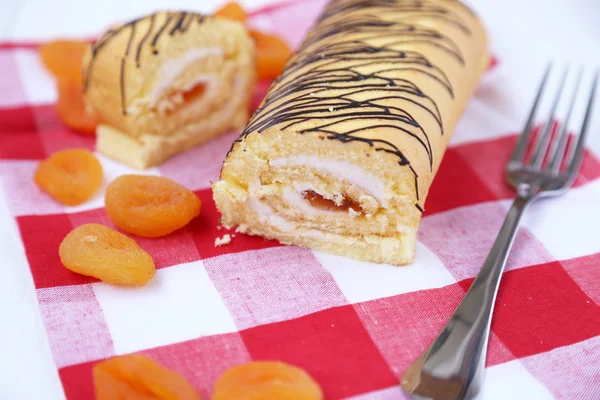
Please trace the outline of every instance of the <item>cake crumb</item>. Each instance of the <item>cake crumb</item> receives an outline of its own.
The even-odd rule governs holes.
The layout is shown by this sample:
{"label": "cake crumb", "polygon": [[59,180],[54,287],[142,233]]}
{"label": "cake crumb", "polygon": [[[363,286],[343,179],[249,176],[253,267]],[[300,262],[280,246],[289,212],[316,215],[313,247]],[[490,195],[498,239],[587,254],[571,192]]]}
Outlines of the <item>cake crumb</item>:
{"label": "cake crumb", "polygon": [[216,247],[229,244],[231,242],[231,238],[232,239],[230,234],[226,234],[221,238],[217,237],[215,240],[214,245]]}

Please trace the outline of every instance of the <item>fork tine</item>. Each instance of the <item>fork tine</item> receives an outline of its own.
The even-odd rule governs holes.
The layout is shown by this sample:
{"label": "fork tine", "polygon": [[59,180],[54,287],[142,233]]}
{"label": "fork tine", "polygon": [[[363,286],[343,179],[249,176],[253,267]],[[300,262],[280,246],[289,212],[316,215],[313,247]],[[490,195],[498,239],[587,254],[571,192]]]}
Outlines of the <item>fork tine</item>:
{"label": "fork tine", "polygon": [[596,70],[585,114],[580,133],[576,145],[567,158],[568,162],[568,169],[569,181],[573,181],[575,178],[578,170],[583,158],[583,153],[585,145],[585,140],[587,135],[589,122],[595,98],[596,90],[600,73],[600,70]]}
{"label": "fork tine", "polygon": [[558,91],[554,100],[548,119],[545,124],[542,134],[539,135],[534,146],[535,152],[531,160],[530,165],[536,168],[539,168],[543,162],[550,142],[552,129],[554,124],[555,115],[565,85],[566,79],[568,75],[569,67],[566,67],[563,73]]}
{"label": "fork tine", "polygon": [[583,67],[580,67],[576,80],[572,98],[564,121],[563,121],[561,130],[549,152],[548,156],[551,161],[549,167],[554,172],[558,172],[562,162],[568,137],[567,133],[569,121],[575,104],[583,73]]}
{"label": "fork tine", "polygon": [[552,62],[547,67],[537,93],[529,116],[518,142],[511,156],[511,162],[515,162],[520,163],[523,158],[532,132],[531,128],[534,122],[536,112],[540,102],[540,100],[552,68]]}

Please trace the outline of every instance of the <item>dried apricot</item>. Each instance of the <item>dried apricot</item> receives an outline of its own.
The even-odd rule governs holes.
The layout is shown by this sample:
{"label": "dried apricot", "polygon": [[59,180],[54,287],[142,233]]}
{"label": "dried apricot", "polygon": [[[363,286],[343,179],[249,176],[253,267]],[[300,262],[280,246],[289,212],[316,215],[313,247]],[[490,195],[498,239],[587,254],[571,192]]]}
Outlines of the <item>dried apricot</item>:
{"label": "dried apricot", "polygon": [[82,82],[82,73],[83,57],[85,52],[90,45],[89,43],[84,41],[64,40],[55,40],[42,45],[39,50],[42,61],[47,69],[54,75],[57,80],[65,82],[72,82],[77,83]]}
{"label": "dried apricot", "polygon": [[230,368],[221,375],[216,382],[212,400],[232,400],[236,399],[255,400],[274,399],[297,400],[319,400],[323,398],[322,390],[309,374],[297,367],[285,363],[273,361],[255,361]]}
{"label": "dried apricot", "polygon": [[83,56],[90,44],[84,41],[56,40],[45,44],[40,47],[40,55],[45,66],[57,78],[58,92],[58,101],[56,105],[57,114],[63,123],[76,130],[85,133],[94,133],[99,121],[86,112],[83,91]]}
{"label": "dried apricot", "polygon": [[285,41],[276,35],[264,33],[256,30],[249,30],[250,35],[255,42],[257,59],[256,60],[259,79],[273,79],[279,76],[283,70],[287,61],[291,54],[291,49]]}
{"label": "dried apricot", "polygon": [[108,283],[119,285],[136,286],[141,286],[147,283],[155,274],[155,267],[152,257],[142,249],[138,245],[134,240],[106,226],[99,224],[85,224],[76,228],[66,235],[59,247],[59,254],[61,261],[65,267],[74,272],[84,275],[94,277]]}
{"label": "dried apricot", "polygon": [[176,372],[166,369],[147,357],[140,355],[130,354],[112,358],[95,364],[93,368],[93,377],[96,400],[113,400],[118,399],[131,400],[201,400],[200,396],[187,380]]}
{"label": "dried apricot", "polygon": [[201,204],[197,196],[190,190],[166,177],[139,175],[122,175],[108,185],[105,196],[106,211],[113,222],[124,231],[143,237],[158,237],[166,235],[186,225],[194,218],[199,215]]}
{"label": "dried apricot", "polygon": [[89,199],[100,187],[103,180],[103,174],[101,164],[89,150],[83,149],[67,149],[55,153],[46,159],[41,161],[35,172],[34,179],[35,183],[43,190],[58,201],[64,204],[73,206],[80,204]]}
{"label": "dried apricot", "polygon": [[244,22],[246,18],[246,14],[242,7],[236,2],[229,2],[215,12],[216,16],[222,17],[234,20],[241,22]]}
{"label": "dried apricot", "polygon": [[61,121],[66,125],[82,133],[94,134],[97,126],[99,123],[98,119],[89,114],[86,109],[82,86],[80,83],[74,83],[66,81],[59,81],[58,86],[58,100],[56,106],[56,111]]}

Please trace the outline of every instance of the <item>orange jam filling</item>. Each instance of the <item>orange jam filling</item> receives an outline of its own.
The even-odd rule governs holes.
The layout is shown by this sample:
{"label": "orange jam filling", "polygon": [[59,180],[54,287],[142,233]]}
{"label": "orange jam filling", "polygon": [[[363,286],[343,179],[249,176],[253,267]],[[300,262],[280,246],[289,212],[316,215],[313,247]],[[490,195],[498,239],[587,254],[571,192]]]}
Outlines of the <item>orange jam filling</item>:
{"label": "orange jam filling", "polygon": [[204,83],[198,83],[195,85],[182,93],[183,97],[184,103],[188,103],[189,102],[194,101],[203,96],[206,91],[206,86],[208,86]]}
{"label": "orange jam filling", "polygon": [[342,211],[347,212],[350,208],[355,212],[361,212],[361,206],[355,201],[344,196],[342,203],[338,205],[333,200],[327,199],[315,192],[311,190],[307,190],[302,192],[303,198],[309,202],[313,207],[323,210],[330,211]]}
{"label": "orange jam filling", "polygon": [[[164,113],[168,115],[179,110],[185,106],[197,100],[205,94],[207,86],[207,84],[200,82],[195,85],[189,89],[184,91],[180,92],[183,100],[181,103],[169,108],[169,109]],[[167,98],[171,98],[175,96],[178,92],[171,92]]]}

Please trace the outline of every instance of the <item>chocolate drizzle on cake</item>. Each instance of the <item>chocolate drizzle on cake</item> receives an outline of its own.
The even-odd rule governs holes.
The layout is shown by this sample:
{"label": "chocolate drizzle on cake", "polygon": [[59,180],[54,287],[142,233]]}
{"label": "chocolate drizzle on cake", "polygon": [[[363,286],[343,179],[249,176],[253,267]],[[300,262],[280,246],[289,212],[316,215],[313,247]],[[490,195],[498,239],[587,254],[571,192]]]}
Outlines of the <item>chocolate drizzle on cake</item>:
{"label": "chocolate drizzle on cake", "polygon": [[153,49],[155,49],[159,39],[162,35],[169,25],[169,24],[174,17],[174,14],[168,13],[165,20],[155,35],[151,43]]}
{"label": "chocolate drizzle on cake", "polygon": [[131,25],[131,31],[123,57],[121,58],[120,73],[121,102],[122,106],[122,111],[125,116],[126,114],[126,110],[125,103],[126,105],[125,96],[125,89],[124,91],[125,83],[125,63],[127,58],[129,54],[133,39],[134,39],[136,30],[136,22]]}
{"label": "chocolate drizzle on cake", "polygon": [[146,33],[142,39],[139,43],[136,50],[136,57],[135,59],[136,63],[136,67],[139,68],[141,64],[140,65],[140,61],[141,51],[145,43],[149,38],[153,31],[156,18],[156,14],[152,14],[150,17],[150,22],[147,30]]}
{"label": "chocolate drizzle on cake", "polygon": [[[125,89],[126,83],[125,81],[126,77],[125,71],[127,60],[131,53],[133,44],[136,40],[137,26],[143,21],[148,20],[147,28],[143,36],[139,41],[135,50],[135,64],[138,69],[141,65],[142,51],[146,43],[150,38],[154,34],[150,43],[152,54],[157,55],[158,51],[157,46],[158,42],[166,31],[171,36],[185,33],[193,23],[201,23],[205,21],[206,17],[200,14],[181,11],[179,12],[159,12],[140,18],[133,20],[108,31],[103,35],[92,45],[91,52],[92,56],[84,75],[84,93],[88,88],[97,55],[109,43],[122,32],[128,32],[129,35],[124,53],[121,59],[120,70],[120,84],[122,111],[125,116],[127,114]],[[163,21],[157,24],[162,17]],[[156,32],[154,31],[158,24],[158,28]]]}
{"label": "chocolate drizzle on cake", "polygon": [[[418,176],[407,155],[391,142],[369,136],[368,131],[387,130],[410,136],[426,152],[430,169],[434,164],[433,153],[428,132],[408,110],[419,110],[420,120],[427,114],[437,128],[435,134],[444,135],[444,123],[436,102],[411,80],[398,77],[400,71],[427,77],[452,98],[455,94],[451,83],[441,66],[433,63],[426,55],[414,50],[416,44],[433,47],[450,55],[460,67],[466,63],[458,45],[450,38],[426,25],[419,24],[419,18],[438,19],[457,28],[465,35],[471,35],[468,26],[458,14],[445,7],[444,3],[461,4],[454,0],[431,1],[421,0],[332,0],[325,9],[295,55],[288,61],[284,73],[274,81],[261,106],[256,110],[237,142],[254,133],[259,133],[275,125],[282,131],[309,121],[318,121],[318,125],[294,130],[300,134],[322,134],[328,139],[345,143],[355,141],[366,143],[377,150],[396,155],[400,166],[409,166],[414,175],[416,197],[419,202]],[[358,128],[346,129],[349,121],[359,121]],[[422,211],[422,207],[416,203],[417,208]]]}

